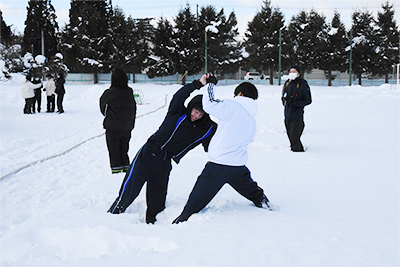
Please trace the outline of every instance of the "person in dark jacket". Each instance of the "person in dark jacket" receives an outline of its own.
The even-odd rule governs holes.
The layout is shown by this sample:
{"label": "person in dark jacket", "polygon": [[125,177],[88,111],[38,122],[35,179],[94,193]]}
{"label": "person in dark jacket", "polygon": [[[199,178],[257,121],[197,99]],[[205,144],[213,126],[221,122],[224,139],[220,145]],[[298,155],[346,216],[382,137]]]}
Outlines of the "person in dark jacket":
{"label": "person in dark jacket", "polygon": [[185,108],[185,101],[195,89],[200,89],[207,77],[205,74],[201,79],[186,85],[176,92],[171,100],[167,114],[163,122],[157,131],[151,135],[145,144],[138,152],[130,166],[126,174],[120,189],[119,195],[108,211],[109,212],[115,214],[123,213],[139,194],[145,182],[147,182],[146,201],[147,199],[146,223],[154,223],[158,213],[164,210],[170,171],[172,170],[171,159],[178,163],[186,153],[200,144],[202,144],[206,153],[211,138],[216,130],[217,124],[211,120],[208,114],[206,114],[202,108],[202,95],[198,95],[192,98]]}
{"label": "person in dark jacket", "polygon": [[295,65],[289,68],[289,79],[285,83],[283,87],[282,96],[282,102],[284,106],[284,113],[285,121],[284,121],[287,133],[290,143],[291,150],[294,152],[305,152],[304,148],[300,140],[302,134],[305,126],[304,121],[304,107],[312,103],[310,88],[306,80],[301,77],[301,67]]}
{"label": "person in dark jacket", "polygon": [[111,169],[113,174],[127,171],[130,164],[128,153],[129,147],[129,142],[131,138],[131,132],[135,125],[136,111],[137,109],[132,88],[128,87],[128,79],[125,71],[119,68],[113,70],[111,78],[111,87],[105,91],[100,98],[100,108],[101,112],[105,117],[103,122],[103,126],[106,131],[106,139],[109,155]]}
{"label": "person in dark jacket", "polygon": [[41,86],[35,89],[34,90],[34,95],[35,93],[33,108],[33,113],[35,113],[35,106],[37,102],[37,110],[39,114],[41,111],[41,99],[42,99],[41,95],[43,86],[42,83],[41,78],[37,75],[33,77],[32,82],[32,83],[36,85],[40,84]]}
{"label": "person in dark jacket", "polygon": [[64,84],[65,82],[64,75],[63,73],[59,73],[59,76],[57,80],[56,81],[56,88],[55,92],[57,95],[57,105],[58,111],[57,111],[59,114],[64,113],[63,105],[62,103],[64,98],[65,92]]}

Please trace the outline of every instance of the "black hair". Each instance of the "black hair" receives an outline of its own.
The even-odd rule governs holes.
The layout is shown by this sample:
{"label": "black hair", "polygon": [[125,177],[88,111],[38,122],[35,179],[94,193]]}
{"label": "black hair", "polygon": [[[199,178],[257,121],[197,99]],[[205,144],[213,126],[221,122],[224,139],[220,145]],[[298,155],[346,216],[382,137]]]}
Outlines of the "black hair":
{"label": "black hair", "polygon": [[236,96],[240,93],[242,93],[243,96],[251,98],[255,100],[258,98],[258,91],[256,87],[252,83],[248,82],[243,82],[237,86],[234,92],[235,97]]}
{"label": "black hair", "polygon": [[111,87],[128,87],[128,78],[126,73],[123,69],[119,68],[115,68],[112,73],[111,78]]}
{"label": "black hair", "polygon": [[195,109],[201,113],[204,114],[205,112],[202,107],[202,103],[201,102],[197,102],[193,105],[192,109]]}

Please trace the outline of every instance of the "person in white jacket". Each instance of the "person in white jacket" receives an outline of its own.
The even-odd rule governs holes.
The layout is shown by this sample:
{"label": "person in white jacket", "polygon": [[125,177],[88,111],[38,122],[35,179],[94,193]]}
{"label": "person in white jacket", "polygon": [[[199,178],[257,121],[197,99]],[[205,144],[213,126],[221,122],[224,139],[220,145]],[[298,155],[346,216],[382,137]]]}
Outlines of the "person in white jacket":
{"label": "person in white jacket", "polygon": [[172,223],[179,223],[187,220],[191,215],[200,211],[208,204],[223,186],[226,182],[233,187],[240,194],[251,201],[258,207],[263,207],[273,211],[273,209],[263,191],[251,177],[249,169],[245,165],[248,159],[248,154],[247,149],[249,144],[253,142],[256,131],[256,123],[255,116],[258,110],[258,106],[256,100],[258,97],[258,92],[256,87],[252,83],[244,82],[237,86],[234,92],[235,98],[221,101],[214,98],[214,93],[217,82],[216,76],[206,75],[199,80],[204,84],[208,83],[207,92],[203,92],[203,105],[204,111],[218,119],[218,127],[216,132],[210,142],[208,153],[209,161],[198,178],[186,204],[180,216],[175,219]]}
{"label": "person in white jacket", "polygon": [[28,74],[25,79],[22,80],[22,84],[21,91],[22,96],[25,100],[25,105],[23,110],[24,114],[30,114],[35,113],[34,109],[34,105],[35,97],[34,89],[40,88],[42,86],[41,83],[37,84],[33,84],[31,81],[33,77],[29,74]]}
{"label": "person in white jacket", "polygon": [[54,112],[55,110],[55,91],[56,87],[55,82],[51,74],[47,74],[46,77],[47,80],[44,88],[46,92],[47,98],[47,111],[45,112]]}

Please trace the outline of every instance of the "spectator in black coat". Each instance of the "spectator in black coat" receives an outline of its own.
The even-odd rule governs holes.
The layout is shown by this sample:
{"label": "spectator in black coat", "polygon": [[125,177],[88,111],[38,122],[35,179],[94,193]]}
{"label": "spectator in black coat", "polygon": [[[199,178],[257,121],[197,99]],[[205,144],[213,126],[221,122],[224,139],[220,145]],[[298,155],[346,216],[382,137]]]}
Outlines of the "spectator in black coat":
{"label": "spectator in black coat", "polygon": [[42,97],[41,96],[42,90],[41,90],[43,87],[41,79],[38,75],[33,77],[32,82],[33,84],[37,85],[41,84],[39,85],[41,86],[35,89],[34,90],[34,95],[35,93],[33,108],[33,113],[35,113],[35,106],[37,102],[37,110],[39,114],[41,110],[41,101]]}
{"label": "spectator in black coat", "polygon": [[109,153],[110,163],[112,173],[126,172],[128,170],[130,163],[128,155],[129,146],[129,142],[131,138],[131,132],[134,128],[137,108],[132,89],[128,85],[128,79],[125,71],[117,67],[112,73],[111,82],[111,87],[103,93],[100,99],[100,108],[101,112],[105,117],[103,122],[103,126],[106,130],[106,140]]}
{"label": "spectator in black coat", "polygon": [[285,125],[291,148],[292,152],[303,152],[305,151],[300,139],[305,126],[304,121],[304,107],[312,103],[310,88],[306,80],[301,77],[301,67],[295,65],[289,68],[289,79],[285,83],[283,87],[282,96],[282,102],[284,106]]}
{"label": "spectator in black coat", "polygon": [[[146,196],[147,200],[146,223],[154,223],[156,220],[156,215],[165,209],[165,204],[169,175],[172,169],[171,159],[178,163],[186,153],[200,144],[202,144],[207,153],[209,143],[217,127],[216,123],[211,120],[209,116],[202,108],[202,95],[196,95],[188,104],[185,108],[185,101],[195,89],[200,89],[204,84],[197,79],[193,83],[186,85],[179,90],[174,95],[165,118],[158,130],[151,136],[143,147],[138,152],[130,166],[119,191],[119,195],[108,211],[109,212],[115,214],[123,213],[139,194],[144,184],[147,182],[147,187]],[[201,78],[205,81],[206,75]]]}
{"label": "spectator in black coat", "polygon": [[65,92],[64,84],[65,82],[64,75],[63,73],[59,73],[59,76],[57,80],[56,81],[56,88],[55,92],[57,95],[57,105],[58,111],[57,111],[59,114],[64,113],[63,105],[62,103],[64,98]]}

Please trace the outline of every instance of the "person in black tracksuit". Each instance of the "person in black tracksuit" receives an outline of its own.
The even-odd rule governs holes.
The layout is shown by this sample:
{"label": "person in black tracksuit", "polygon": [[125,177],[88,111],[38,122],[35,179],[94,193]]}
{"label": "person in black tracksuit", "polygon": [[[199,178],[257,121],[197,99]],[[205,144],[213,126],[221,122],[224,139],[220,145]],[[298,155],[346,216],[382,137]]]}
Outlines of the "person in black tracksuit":
{"label": "person in black tracksuit", "polygon": [[283,87],[282,96],[282,102],[284,106],[285,125],[291,148],[292,152],[303,152],[305,151],[300,139],[305,126],[304,121],[304,107],[312,103],[310,88],[306,80],[301,77],[301,67],[295,65],[289,68],[289,79],[285,83]]}
{"label": "person in black tracksuit", "polygon": [[[37,110],[39,114],[41,111],[41,95],[43,86],[41,86],[38,88],[34,89],[34,95],[35,93],[33,108],[33,113],[35,113],[35,106],[37,102]],[[42,81],[41,81],[40,77],[36,76],[32,79],[32,83],[35,84],[40,84],[42,85]]]}
{"label": "person in black tracksuit", "polygon": [[55,92],[57,95],[57,107],[58,111],[57,111],[59,114],[64,113],[63,104],[62,105],[65,93],[64,83],[65,83],[64,75],[63,73],[59,73],[59,76],[55,83],[56,84],[56,88]]}
{"label": "person in black tracksuit", "polygon": [[146,199],[147,203],[146,220],[147,224],[156,222],[156,215],[165,209],[165,203],[170,172],[172,168],[171,159],[178,163],[186,153],[200,144],[202,144],[206,153],[211,138],[215,132],[217,124],[211,120],[208,114],[204,113],[202,106],[202,95],[195,96],[185,108],[184,102],[195,89],[200,89],[203,85],[199,80],[195,80],[194,82],[183,87],[175,93],[171,102],[166,116],[163,122],[157,131],[149,138],[145,144],[138,152],[130,166],[126,174],[120,189],[119,195],[107,212],[115,214],[123,213],[139,194],[145,182],[147,182]]}
{"label": "person in black tracksuit", "polygon": [[128,87],[128,79],[125,71],[119,68],[113,70],[111,81],[111,87],[105,91],[100,98],[100,111],[105,117],[103,122],[103,126],[106,130],[106,139],[109,155],[111,169],[113,174],[127,171],[130,164],[128,153],[129,147],[129,142],[131,138],[131,132],[134,128],[137,108],[132,88]]}

